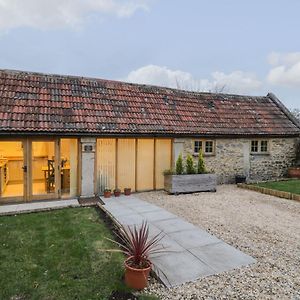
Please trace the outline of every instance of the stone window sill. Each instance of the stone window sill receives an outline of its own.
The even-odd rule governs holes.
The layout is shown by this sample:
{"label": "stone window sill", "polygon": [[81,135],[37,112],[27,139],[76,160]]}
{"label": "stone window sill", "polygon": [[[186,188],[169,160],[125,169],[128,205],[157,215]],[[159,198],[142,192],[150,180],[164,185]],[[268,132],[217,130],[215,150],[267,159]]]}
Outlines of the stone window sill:
{"label": "stone window sill", "polygon": [[268,152],[251,152],[250,155],[257,156],[268,156],[271,154]]}
{"label": "stone window sill", "polygon": [[[214,153],[203,153],[203,157],[208,157],[217,155]],[[195,157],[198,157],[199,155],[199,153],[193,153],[194,158]]]}

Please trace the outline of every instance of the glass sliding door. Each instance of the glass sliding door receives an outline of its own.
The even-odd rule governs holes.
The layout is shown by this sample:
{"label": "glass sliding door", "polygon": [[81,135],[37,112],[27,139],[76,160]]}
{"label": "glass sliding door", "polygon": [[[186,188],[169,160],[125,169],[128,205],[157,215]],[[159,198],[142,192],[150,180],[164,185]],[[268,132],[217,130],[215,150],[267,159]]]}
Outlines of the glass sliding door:
{"label": "glass sliding door", "polygon": [[24,162],[24,145],[23,141],[15,141],[0,141],[0,203],[15,202],[19,202],[24,201],[25,189],[25,180],[24,171],[26,172],[27,168]]}
{"label": "glass sliding door", "polygon": [[59,187],[57,183],[58,170],[57,165],[57,145],[56,141],[32,141],[31,144],[31,194],[33,199],[43,199],[58,198],[58,189]]}
{"label": "glass sliding door", "polygon": [[46,139],[29,138],[20,140],[0,140],[0,203],[17,202],[37,200],[57,199],[62,198],[72,198],[77,196],[78,192],[78,140],[75,138],[66,138],[60,139],[56,138]]}
{"label": "glass sliding door", "polygon": [[77,186],[78,178],[78,144],[77,139],[67,138],[69,139],[60,139],[60,164],[61,186],[61,194],[62,198],[68,198],[77,196],[78,184]]}

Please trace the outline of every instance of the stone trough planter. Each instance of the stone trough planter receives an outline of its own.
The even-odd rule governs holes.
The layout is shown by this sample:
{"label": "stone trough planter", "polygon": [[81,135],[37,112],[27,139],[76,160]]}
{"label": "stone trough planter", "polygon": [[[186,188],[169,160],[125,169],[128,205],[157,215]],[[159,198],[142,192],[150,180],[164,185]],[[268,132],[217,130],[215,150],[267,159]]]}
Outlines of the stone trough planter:
{"label": "stone trough planter", "polygon": [[164,189],[170,194],[189,193],[207,191],[215,192],[217,184],[217,176],[214,174],[191,174],[187,175],[164,175]]}

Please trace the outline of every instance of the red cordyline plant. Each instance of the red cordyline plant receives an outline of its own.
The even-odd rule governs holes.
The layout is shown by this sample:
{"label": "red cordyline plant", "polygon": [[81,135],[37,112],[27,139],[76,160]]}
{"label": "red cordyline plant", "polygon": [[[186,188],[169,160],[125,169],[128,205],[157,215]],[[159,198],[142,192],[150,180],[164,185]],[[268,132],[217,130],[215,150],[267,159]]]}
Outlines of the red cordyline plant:
{"label": "red cordyline plant", "polygon": [[159,243],[164,236],[161,232],[150,239],[149,234],[149,226],[147,222],[143,222],[140,227],[134,226],[133,228],[121,226],[119,231],[117,235],[120,240],[120,242],[115,241],[110,239],[109,240],[118,245],[121,249],[120,251],[124,253],[126,256],[131,257],[130,263],[132,267],[140,269],[147,267],[149,264],[149,257],[154,254],[161,253],[163,248]]}

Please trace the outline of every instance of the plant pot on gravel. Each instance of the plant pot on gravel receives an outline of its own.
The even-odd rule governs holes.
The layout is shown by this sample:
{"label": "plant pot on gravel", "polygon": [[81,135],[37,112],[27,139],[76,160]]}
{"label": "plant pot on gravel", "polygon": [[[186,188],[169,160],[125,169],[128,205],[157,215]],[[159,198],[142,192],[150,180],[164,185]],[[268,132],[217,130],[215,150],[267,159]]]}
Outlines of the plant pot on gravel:
{"label": "plant pot on gravel", "polygon": [[111,196],[111,190],[109,189],[105,189],[104,192],[104,198],[110,198]]}
{"label": "plant pot on gravel", "polygon": [[127,196],[131,195],[131,188],[124,188],[124,195]]}
{"label": "plant pot on gravel", "polygon": [[121,190],[117,188],[115,189],[114,189],[113,193],[114,191],[114,196],[117,197],[119,197],[121,194]]}

